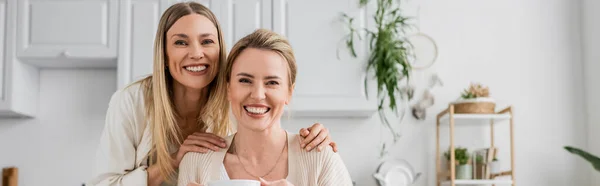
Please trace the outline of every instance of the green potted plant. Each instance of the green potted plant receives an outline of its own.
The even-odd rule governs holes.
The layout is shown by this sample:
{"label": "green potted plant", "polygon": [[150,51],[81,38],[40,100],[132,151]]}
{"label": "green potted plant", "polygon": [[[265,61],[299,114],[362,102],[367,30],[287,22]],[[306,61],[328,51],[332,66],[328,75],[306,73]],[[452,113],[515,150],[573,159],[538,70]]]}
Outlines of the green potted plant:
{"label": "green potted plant", "polygon": [[[470,156],[468,152],[467,148],[460,147],[456,147],[455,150],[455,159],[456,163],[455,167],[456,173],[456,179],[472,179],[472,167],[470,163],[469,165]],[[450,150],[449,150],[444,153],[444,155],[450,165]]]}
{"label": "green potted plant", "polygon": [[[398,116],[399,112],[397,102],[407,98],[403,101],[408,101],[412,99],[412,92],[409,90],[405,90],[399,86],[402,83],[408,84],[411,68],[408,57],[413,55],[408,41],[405,35],[408,28],[415,28],[408,22],[409,18],[402,15],[401,13],[399,1],[395,0],[377,0],[376,9],[373,19],[375,22],[375,29],[364,28],[360,29],[354,27],[353,23],[354,19],[346,14],[343,14],[344,21],[348,27],[349,33],[344,39],[347,47],[352,57],[356,58],[357,54],[354,49],[355,39],[362,40],[364,34],[369,40],[369,56],[367,60],[365,70],[367,74],[372,70],[377,83],[378,111],[381,122],[390,130],[395,144],[400,135],[393,128],[387,118],[385,113],[385,109],[389,109]],[[371,76],[366,74],[364,81],[365,93],[368,97],[367,82]],[[359,0],[359,7],[365,7],[369,2],[369,0]],[[385,142],[382,147],[382,154],[385,154]]]}

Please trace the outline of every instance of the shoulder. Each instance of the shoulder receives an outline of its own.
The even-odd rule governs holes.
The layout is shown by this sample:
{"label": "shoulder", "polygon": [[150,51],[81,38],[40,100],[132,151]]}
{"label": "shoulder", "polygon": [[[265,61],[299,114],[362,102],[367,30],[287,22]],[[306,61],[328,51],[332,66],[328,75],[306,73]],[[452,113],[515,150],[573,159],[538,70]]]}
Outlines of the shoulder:
{"label": "shoulder", "polygon": [[345,185],[351,186],[352,182],[348,171],[342,159],[339,154],[334,152],[331,146],[327,145],[322,151],[312,150],[308,152],[300,147],[300,143],[303,138],[297,134],[293,135],[290,135],[288,147],[290,155],[290,163],[293,163],[292,167],[295,167],[294,174],[299,178],[306,179],[306,176],[313,177],[319,183],[313,183],[317,185]]}
{"label": "shoulder", "polygon": [[334,152],[332,147],[328,145],[322,150],[320,151],[315,150],[307,151],[305,150],[300,146],[301,142],[304,138],[298,134],[294,133],[289,133],[288,140],[289,149],[294,151],[294,153],[298,153],[298,155],[311,156],[323,156],[330,157],[335,155],[338,154]]}
{"label": "shoulder", "polygon": [[[202,172],[211,172],[209,171],[202,171],[205,170],[215,168],[213,165],[218,165],[223,162],[223,160],[227,152],[228,148],[221,148],[219,151],[214,151],[210,150],[206,153],[190,152],[186,153],[182,159],[180,163],[180,174],[192,174],[196,175]],[[231,145],[231,141],[234,135],[232,135],[225,138],[227,142],[228,147]]]}
{"label": "shoulder", "polygon": [[208,170],[210,169],[212,163],[211,160],[214,153],[212,150],[206,153],[189,152],[185,154],[180,163],[178,171],[178,185],[186,185],[189,183],[203,183],[211,176],[208,174],[212,172]]}
{"label": "shoulder", "polygon": [[[186,153],[183,157],[180,163],[180,168],[185,167],[192,167],[201,168],[198,170],[202,170],[206,168],[212,164],[212,158],[216,153],[213,151],[209,151],[205,153],[191,152]],[[182,172],[191,171],[195,173],[197,172],[194,170],[180,170],[180,175],[181,173]]]}
{"label": "shoulder", "polygon": [[133,139],[139,140],[147,124],[146,119],[146,110],[144,104],[144,95],[141,83],[137,82],[132,84],[131,84],[117,90],[113,93],[109,101],[105,121],[107,127],[111,128],[113,132],[123,130],[133,137]]}
{"label": "shoulder", "polygon": [[304,150],[300,145],[302,138],[299,134],[292,134],[290,133],[288,138],[289,142],[288,143],[289,154],[293,156],[298,159],[298,163],[312,165],[321,165],[323,166],[330,162],[330,159],[339,157],[339,155],[333,151],[332,147],[328,145],[321,151],[314,150],[308,151]]}
{"label": "shoulder", "polygon": [[111,98],[111,104],[122,104],[126,103],[133,104],[143,104],[144,96],[144,87],[142,82],[138,81],[130,84],[124,87],[119,89],[114,92]]}
{"label": "shoulder", "polygon": [[218,166],[222,164],[227,149],[223,148],[222,150],[216,151],[209,150],[207,153],[189,152],[185,154],[180,163],[178,173],[178,185],[186,185],[193,182],[196,183],[202,183],[204,184],[209,181],[217,179],[219,175],[221,166]]}

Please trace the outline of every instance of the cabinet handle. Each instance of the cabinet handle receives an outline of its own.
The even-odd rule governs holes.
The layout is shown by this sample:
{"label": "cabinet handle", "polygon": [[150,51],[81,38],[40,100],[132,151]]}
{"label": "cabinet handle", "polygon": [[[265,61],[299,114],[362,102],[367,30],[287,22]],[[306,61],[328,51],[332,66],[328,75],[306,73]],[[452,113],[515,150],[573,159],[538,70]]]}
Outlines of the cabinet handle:
{"label": "cabinet handle", "polygon": [[67,51],[65,51],[61,54],[65,57],[70,57],[71,56],[69,52]]}

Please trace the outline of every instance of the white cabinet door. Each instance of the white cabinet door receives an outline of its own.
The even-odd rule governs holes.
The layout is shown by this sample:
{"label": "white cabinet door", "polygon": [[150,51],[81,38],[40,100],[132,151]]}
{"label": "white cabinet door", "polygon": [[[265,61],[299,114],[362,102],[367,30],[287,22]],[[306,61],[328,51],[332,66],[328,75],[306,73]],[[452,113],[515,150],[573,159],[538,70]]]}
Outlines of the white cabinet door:
{"label": "white cabinet door", "polygon": [[15,57],[16,35],[16,28],[17,0],[0,0],[0,87],[1,91],[0,96],[0,118],[15,117],[36,117],[39,99],[39,76],[38,69],[29,65],[17,61]]}
{"label": "white cabinet door", "polygon": [[[118,7],[119,1],[109,0],[88,0],[84,1],[64,0],[18,0],[18,25],[17,56],[26,62],[30,62],[39,66],[65,66],[60,64],[56,64],[57,59],[66,60],[103,61],[111,61],[114,66],[117,55]],[[81,64],[84,66],[111,66],[108,64]]]}
{"label": "white cabinet door", "polygon": [[7,48],[6,38],[7,20],[7,4],[6,0],[0,0],[0,98],[4,99],[5,89],[4,78],[6,67],[5,69],[7,58],[6,60],[5,51]]}
{"label": "white cabinet door", "polygon": [[[351,117],[369,117],[376,112],[376,93],[370,92],[368,101],[364,94],[364,73],[365,61],[351,58],[344,46],[342,39],[348,32],[340,18],[341,11],[355,17],[357,24],[366,25],[365,10],[359,8],[356,1],[340,0],[273,0],[273,30],[286,36],[294,49],[298,68],[296,87],[290,109],[292,116]],[[358,54],[364,56],[367,43],[364,39],[356,48]],[[336,50],[340,48],[340,60],[336,56]]]}
{"label": "white cabinet door", "polygon": [[[159,21],[164,11],[173,4],[182,1],[168,0],[122,0],[120,4],[121,20],[120,24],[118,68],[118,86],[121,88],[130,83],[152,74],[153,68],[153,54],[155,37]],[[211,9],[221,9],[216,0],[195,0]],[[215,13],[220,11],[216,10]]]}
{"label": "white cabinet door", "polygon": [[224,33],[224,37],[227,47],[228,52],[238,40],[251,33],[255,30],[260,28],[273,29],[272,20],[272,0],[222,0],[217,2],[220,6],[220,12],[216,13],[222,27]]}
{"label": "white cabinet door", "polygon": [[125,85],[152,73],[154,40],[156,31],[162,12],[166,9],[169,4],[167,1],[153,0],[123,0],[120,5],[120,30],[118,70],[118,86],[122,87]]}

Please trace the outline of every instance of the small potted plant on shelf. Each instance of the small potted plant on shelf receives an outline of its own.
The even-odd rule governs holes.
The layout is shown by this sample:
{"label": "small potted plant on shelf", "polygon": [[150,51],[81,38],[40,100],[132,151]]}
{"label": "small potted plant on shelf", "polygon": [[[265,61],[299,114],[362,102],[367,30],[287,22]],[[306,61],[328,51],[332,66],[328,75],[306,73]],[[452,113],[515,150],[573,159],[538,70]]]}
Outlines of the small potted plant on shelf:
{"label": "small potted plant on shelf", "polygon": [[[468,152],[467,148],[460,147],[456,147],[455,150],[455,159],[456,165],[453,166],[455,166],[456,174],[456,179],[472,179],[472,166],[473,165],[469,164],[470,156]],[[448,162],[448,166],[452,166],[450,164],[450,150],[449,150],[444,153],[444,155]]]}
{"label": "small potted plant on shelf", "polygon": [[461,97],[456,101],[451,103],[454,107],[454,113],[486,114],[490,114],[495,113],[495,102],[489,95],[489,88],[477,83],[471,83],[470,87],[462,92]]}
{"label": "small potted plant on shelf", "polygon": [[482,154],[476,153],[475,164],[475,179],[483,179],[485,178],[486,162],[484,161],[484,157]]}
{"label": "small potted plant on shelf", "polygon": [[501,172],[500,169],[500,162],[495,156],[492,161],[491,163],[490,161],[490,173],[493,174],[497,174]]}

